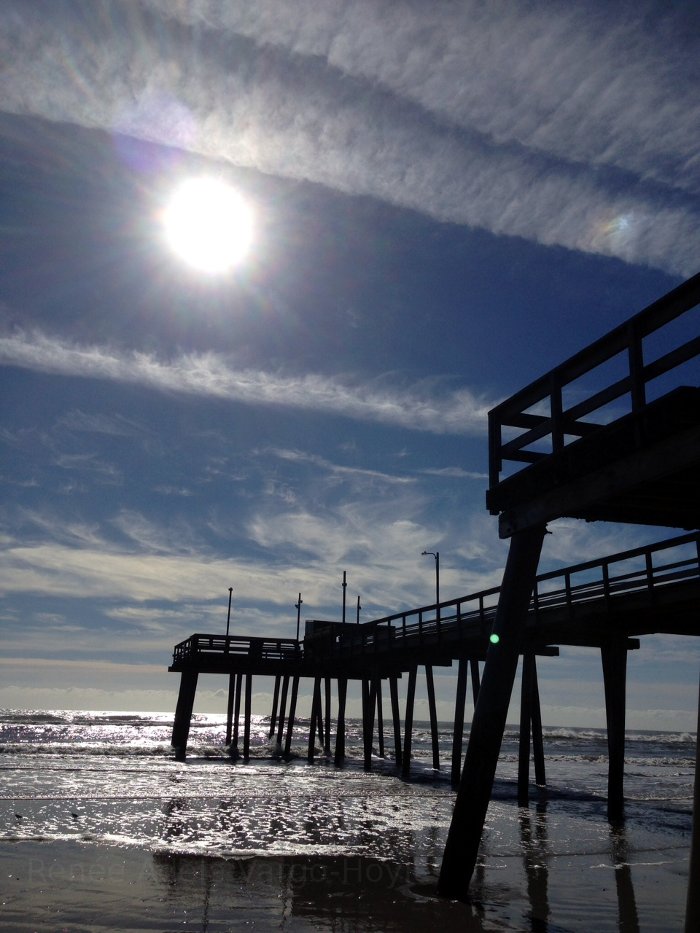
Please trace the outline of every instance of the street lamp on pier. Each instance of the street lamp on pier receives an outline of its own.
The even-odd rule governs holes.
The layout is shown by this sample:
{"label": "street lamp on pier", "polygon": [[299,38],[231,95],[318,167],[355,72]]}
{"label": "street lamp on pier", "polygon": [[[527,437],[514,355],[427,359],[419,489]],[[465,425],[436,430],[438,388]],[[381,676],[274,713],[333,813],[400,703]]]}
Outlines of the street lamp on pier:
{"label": "street lamp on pier", "polygon": [[233,588],[229,586],[229,598],[228,607],[227,622],[226,637],[229,638],[229,632],[231,611],[232,593]]}
{"label": "street lamp on pier", "polygon": [[440,631],[440,578],[439,574],[440,558],[439,551],[433,552],[424,550],[421,556],[433,556],[435,560],[436,588],[436,621],[438,634]]}

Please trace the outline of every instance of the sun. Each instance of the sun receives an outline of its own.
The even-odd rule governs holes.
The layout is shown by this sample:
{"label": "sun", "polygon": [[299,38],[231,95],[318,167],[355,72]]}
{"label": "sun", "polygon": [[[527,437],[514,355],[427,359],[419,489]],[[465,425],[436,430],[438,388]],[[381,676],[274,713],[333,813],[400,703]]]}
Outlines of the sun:
{"label": "sun", "polygon": [[239,192],[223,180],[207,176],[189,178],[179,184],[172,194],[163,213],[162,219],[166,240],[175,253],[192,268],[205,273],[220,274],[229,271],[239,264],[250,248],[253,231],[253,218],[251,208]]}

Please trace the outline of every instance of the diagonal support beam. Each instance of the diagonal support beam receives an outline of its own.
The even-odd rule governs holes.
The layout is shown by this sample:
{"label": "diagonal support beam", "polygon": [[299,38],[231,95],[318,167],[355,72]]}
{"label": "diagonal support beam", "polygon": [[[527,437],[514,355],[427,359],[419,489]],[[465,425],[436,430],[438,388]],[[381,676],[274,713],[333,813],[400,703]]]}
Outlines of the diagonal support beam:
{"label": "diagonal support beam", "polygon": [[520,652],[530,599],[534,585],[545,529],[543,524],[519,532],[512,537],[497,609],[493,633],[499,641],[490,645],[485,664],[468,744],[465,762],[443,858],[438,887],[441,894],[451,897],[466,897],[476,863],[479,845],[490,798]]}

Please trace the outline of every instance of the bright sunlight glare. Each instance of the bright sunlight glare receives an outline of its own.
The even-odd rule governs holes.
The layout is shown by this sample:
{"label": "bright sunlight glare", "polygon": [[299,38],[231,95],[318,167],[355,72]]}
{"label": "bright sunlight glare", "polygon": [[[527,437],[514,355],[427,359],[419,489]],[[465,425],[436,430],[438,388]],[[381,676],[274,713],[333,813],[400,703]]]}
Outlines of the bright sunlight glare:
{"label": "bright sunlight glare", "polygon": [[241,261],[250,247],[253,226],[251,209],[239,193],[225,182],[211,177],[198,177],[185,180],[174,191],[163,214],[163,224],[167,241],[176,254],[190,266],[202,272],[214,274],[229,271]]}

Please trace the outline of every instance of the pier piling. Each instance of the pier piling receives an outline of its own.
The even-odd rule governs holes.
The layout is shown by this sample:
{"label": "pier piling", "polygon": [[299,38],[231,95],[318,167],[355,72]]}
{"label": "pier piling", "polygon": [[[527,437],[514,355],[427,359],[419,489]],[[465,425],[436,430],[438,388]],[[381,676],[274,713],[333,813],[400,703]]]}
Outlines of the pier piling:
{"label": "pier piling", "polygon": [[476,862],[483,827],[490,798],[513,686],[531,594],[534,586],[545,529],[545,525],[538,525],[512,535],[493,630],[498,641],[489,647],[471,727],[465,762],[443,858],[439,880],[439,890],[442,895],[458,897],[466,895]]}
{"label": "pier piling", "polygon": [[338,711],[336,733],[336,741],[334,762],[336,766],[340,766],[345,760],[345,716],[347,689],[347,678],[339,677],[337,682],[338,696]]}
{"label": "pier piling", "polygon": [[402,775],[407,778],[410,773],[410,766],[414,704],[417,673],[417,668],[414,664],[409,670],[408,679],[406,701],[406,707],[404,725],[404,741],[402,757]]}
{"label": "pier piling", "polygon": [[462,751],[464,727],[464,718],[467,686],[468,660],[460,659],[458,663],[458,669],[453,731],[452,757],[451,764],[451,782],[453,787],[457,786],[461,777]]}
{"label": "pier piling", "polygon": [[292,680],[292,686],[288,719],[284,750],[284,754],[287,758],[290,756],[296,710],[299,682],[299,678],[296,674]]}
{"label": "pier piling", "polygon": [[432,762],[433,770],[440,770],[439,751],[439,739],[437,717],[435,694],[433,670],[431,665],[425,665],[426,684],[428,700],[432,750]]}
{"label": "pier piling", "polygon": [[615,638],[601,648],[605,698],[609,764],[608,769],[608,803],[607,810],[608,820],[613,823],[621,821],[624,817],[624,767],[625,745],[626,691],[627,642]]}
{"label": "pier piling", "polygon": [[392,675],[389,680],[394,740],[394,750],[396,766],[400,769],[402,762],[402,751],[401,732],[400,715],[398,697],[398,679],[396,675]]}
{"label": "pier piling", "polygon": [[199,673],[191,671],[182,671],[181,680],[173,727],[172,744],[175,750],[176,758],[184,761],[186,754],[186,749]]}
{"label": "pier piling", "polygon": [[235,696],[235,674],[232,672],[229,676],[229,681],[227,703],[226,731],[225,742],[226,746],[230,747],[232,738],[232,733],[233,711]]}

